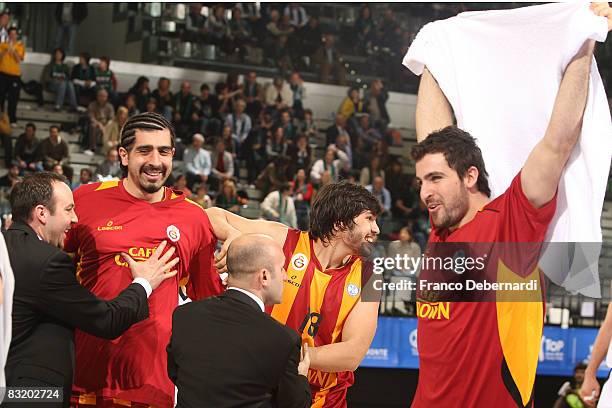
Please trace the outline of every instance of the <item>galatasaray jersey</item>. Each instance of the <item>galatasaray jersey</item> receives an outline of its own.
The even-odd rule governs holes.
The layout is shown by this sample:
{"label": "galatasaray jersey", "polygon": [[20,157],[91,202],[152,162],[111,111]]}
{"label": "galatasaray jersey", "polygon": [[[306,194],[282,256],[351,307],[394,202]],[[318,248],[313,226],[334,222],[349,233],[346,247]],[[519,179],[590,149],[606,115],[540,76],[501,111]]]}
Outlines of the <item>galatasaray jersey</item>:
{"label": "galatasaray jersey", "polygon": [[[427,293],[417,292],[418,344],[420,363],[419,381],[412,408],[447,407],[497,407],[502,408],[533,407],[533,390],[544,319],[544,306],[542,293],[537,289],[530,301],[448,302],[426,302]],[[535,260],[533,254],[528,255],[528,268],[517,267],[517,256],[513,251],[493,251],[505,245],[488,245],[495,259],[491,262],[500,281],[541,281],[536,259],[556,206],[556,197],[538,210],[533,207],[522,191],[519,174],[514,179],[507,191],[480,210],[472,221],[451,232],[432,230],[428,244],[467,242],[476,243],[536,243]],[[429,273],[423,269],[419,279],[427,279]]]}
{"label": "galatasaray jersey", "polygon": [[82,285],[103,299],[113,299],[133,281],[129,267],[119,253],[126,252],[136,261],[146,260],[163,240],[176,248],[175,254],[180,260],[176,267],[178,273],[176,277],[164,281],[149,297],[149,318],[134,325],[118,338],[113,340],[104,340],[76,330],[76,367],[73,390],[82,404],[95,404],[95,395],[163,407],[173,407],[174,387],[167,374],[166,347],[170,339],[172,314],[178,302],[179,281],[198,275],[201,280],[218,276],[211,263],[216,242],[209,219],[201,207],[187,199],[180,193],[167,189],[163,201],[151,204],[131,196],[125,189],[121,180],[84,185],[75,191],[74,197],[79,223],[69,231],[64,250],[75,253],[77,264],[77,276]]}
{"label": "galatasaray jersey", "polygon": [[[302,336],[302,341],[316,347],[340,342],[345,320],[360,299],[361,290],[367,280],[362,272],[362,260],[355,255],[346,264],[339,268],[323,270],[314,253],[314,245],[307,232],[289,229],[283,249],[286,258],[285,267],[288,279],[284,284],[282,303],[274,306],[270,314],[278,321],[296,330]],[[310,369],[308,375],[313,398],[312,408],[329,408],[346,407],[346,391],[354,382],[353,372],[328,373]]]}

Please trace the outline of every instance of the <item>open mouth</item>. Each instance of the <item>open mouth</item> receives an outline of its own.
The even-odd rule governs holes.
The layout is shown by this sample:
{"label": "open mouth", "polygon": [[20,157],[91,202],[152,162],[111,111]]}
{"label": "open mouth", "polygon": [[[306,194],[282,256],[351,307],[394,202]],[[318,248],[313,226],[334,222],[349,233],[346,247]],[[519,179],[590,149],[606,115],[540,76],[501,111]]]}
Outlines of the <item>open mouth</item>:
{"label": "open mouth", "polygon": [[151,179],[156,180],[161,178],[162,176],[162,171],[160,170],[147,169],[142,172],[148,179]]}
{"label": "open mouth", "polygon": [[365,241],[369,243],[373,243],[375,241],[375,237],[370,236],[366,236],[365,239]]}
{"label": "open mouth", "polygon": [[429,203],[427,207],[429,211],[434,211],[440,207],[440,204],[438,203]]}

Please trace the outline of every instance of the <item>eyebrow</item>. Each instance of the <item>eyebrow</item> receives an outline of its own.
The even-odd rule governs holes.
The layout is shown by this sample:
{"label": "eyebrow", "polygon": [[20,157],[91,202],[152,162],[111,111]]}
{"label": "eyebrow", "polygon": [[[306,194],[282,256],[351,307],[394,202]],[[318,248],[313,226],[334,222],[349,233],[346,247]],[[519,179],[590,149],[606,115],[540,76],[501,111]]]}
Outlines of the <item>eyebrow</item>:
{"label": "eyebrow", "polygon": [[134,149],[139,150],[151,150],[155,149],[159,150],[166,149],[172,149],[172,146],[168,145],[161,146],[145,145],[141,145],[139,146],[135,146]]}
{"label": "eyebrow", "polygon": [[[433,172],[427,173],[423,178],[423,179],[428,180],[434,177],[435,176],[443,176],[446,174],[444,173],[439,171],[435,171]],[[418,177],[415,178],[419,181],[422,181],[422,179]]]}

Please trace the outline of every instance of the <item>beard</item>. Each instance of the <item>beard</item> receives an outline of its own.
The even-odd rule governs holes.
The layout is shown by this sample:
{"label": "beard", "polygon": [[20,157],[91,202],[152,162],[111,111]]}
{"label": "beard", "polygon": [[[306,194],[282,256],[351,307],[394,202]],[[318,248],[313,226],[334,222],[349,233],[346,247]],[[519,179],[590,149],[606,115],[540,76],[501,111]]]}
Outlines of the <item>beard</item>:
{"label": "beard", "polygon": [[442,209],[438,211],[438,214],[431,218],[436,229],[441,230],[450,228],[458,225],[468,212],[469,208],[468,190],[463,186],[461,186],[461,190],[447,202],[450,204],[442,203],[441,205]]}
{"label": "beard", "polygon": [[359,255],[364,258],[369,258],[373,254],[374,250],[374,245],[366,241],[364,236],[356,231],[354,227],[348,231],[347,244],[352,249],[353,253]]}
{"label": "beard", "polygon": [[[142,190],[149,194],[152,194],[157,192],[162,188],[166,181],[168,177],[168,169],[165,165],[159,166],[144,165],[140,168],[139,173],[139,183]],[[151,182],[146,179],[144,175],[147,172],[160,172],[161,174],[160,179],[155,182]]]}

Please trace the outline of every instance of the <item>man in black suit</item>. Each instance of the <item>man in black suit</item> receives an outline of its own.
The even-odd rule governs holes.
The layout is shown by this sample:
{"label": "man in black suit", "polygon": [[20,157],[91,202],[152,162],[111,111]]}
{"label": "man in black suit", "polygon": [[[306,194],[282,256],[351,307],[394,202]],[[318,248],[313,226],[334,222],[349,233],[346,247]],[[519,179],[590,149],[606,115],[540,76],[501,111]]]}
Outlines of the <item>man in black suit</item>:
{"label": "man in black suit", "polygon": [[282,302],[283,281],[287,279],[284,267],[284,255],[280,246],[268,236],[257,234],[245,234],[234,240],[229,247],[227,256],[228,278],[228,291],[222,295],[187,304],[176,309],[173,316],[173,330],[168,350],[168,374],[178,389],[177,408],[202,407],[228,408],[233,407],[261,407],[303,408],[310,407],[311,396],[307,375],[310,362],[306,344],[300,354],[300,339],[295,331],[277,322],[264,312],[264,307]]}
{"label": "man in black suit", "polygon": [[[77,220],[72,194],[63,177],[53,173],[42,172],[28,175],[12,189],[10,199],[13,221],[11,228],[4,234],[15,279],[12,319],[12,336],[6,367],[7,387],[63,387],[63,402],[41,405],[37,403],[32,405],[36,407],[46,406],[69,407],[74,367],[74,328],[102,337],[111,339],[119,336],[133,324],[148,317],[148,296],[162,281],[175,275],[176,271],[168,272],[178,261],[177,257],[170,261],[174,251],[173,247],[160,257],[165,247],[165,241],[147,261],[138,263],[124,254],[135,280],[118,297],[108,301],[96,297],[78,283],[74,265],[70,257],[61,250],[66,233]],[[17,402],[9,404],[5,402],[2,406],[24,407],[27,403]]]}

